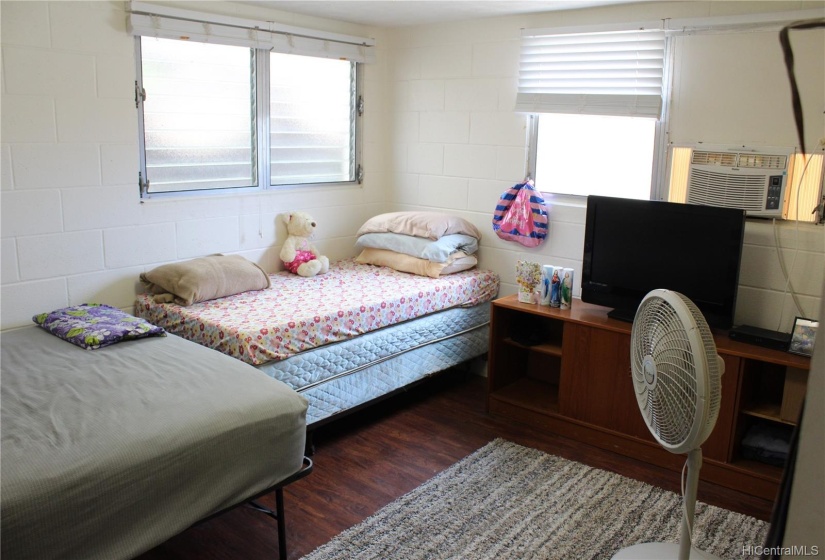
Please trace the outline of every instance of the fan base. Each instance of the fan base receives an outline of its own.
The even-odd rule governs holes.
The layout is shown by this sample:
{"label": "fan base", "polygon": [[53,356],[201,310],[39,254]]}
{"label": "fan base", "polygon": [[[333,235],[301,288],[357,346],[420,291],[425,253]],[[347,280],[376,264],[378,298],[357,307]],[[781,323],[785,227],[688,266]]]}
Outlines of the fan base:
{"label": "fan base", "polygon": [[[645,543],[635,545],[622,549],[613,556],[612,560],[679,560],[679,544],[671,543]],[[718,557],[700,550],[692,547],[690,555],[690,560],[720,560]]]}

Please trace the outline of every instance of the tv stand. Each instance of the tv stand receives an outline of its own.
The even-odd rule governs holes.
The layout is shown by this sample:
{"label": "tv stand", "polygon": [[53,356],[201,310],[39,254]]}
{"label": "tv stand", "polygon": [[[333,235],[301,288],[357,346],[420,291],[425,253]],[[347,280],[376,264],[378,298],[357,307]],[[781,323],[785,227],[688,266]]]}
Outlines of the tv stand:
{"label": "tv stand", "polygon": [[[671,454],[658,444],[650,433],[639,410],[630,373],[631,324],[607,316],[609,309],[574,299],[570,310],[520,303],[514,294],[492,302],[488,373],[487,405],[490,413],[672,470],[677,478],[685,457]],[[775,500],[783,467],[758,461],[742,442],[750,429],[758,425],[790,431],[798,421],[806,388],[810,358],[731,340],[725,331],[713,332],[717,351],[725,362],[719,415],[715,428],[702,447],[704,458],[700,479],[771,501]],[[530,346],[519,342],[513,334],[522,332],[528,323],[532,332]]]}
{"label": "tv stand", "polygon": [[633,322],[635,317],[636,309],[622,308],[615,308],[608,312],[607,313],[607,317],[621,321],[629,323]]}

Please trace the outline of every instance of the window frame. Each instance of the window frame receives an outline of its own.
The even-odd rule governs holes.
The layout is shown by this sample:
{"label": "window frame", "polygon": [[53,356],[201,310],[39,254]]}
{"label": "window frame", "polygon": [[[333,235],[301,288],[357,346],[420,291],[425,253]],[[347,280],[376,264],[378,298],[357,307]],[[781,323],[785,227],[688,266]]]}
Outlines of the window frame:
{"label": "window frame", "polygon": [[252,148],[254,160],[253,171],[255,185],[160,192],[151,192],[151,177],[147,182],[145,124],[142,98],[144,94],[142,73],[143,65],[141,46],[142,36],[135,36],[136,77],[135,82],[135,103],[138,116],[139,190],[141,200],[157,198],[202,197],[268,192],[318,187],[358,186],[363,183],[362,148],[361,136],[363,129],[362,120],[364,103],[363,98],[363,63],[352,61],[352,84],[350,90],[352,141],[350,151],[351,180],[273,185],[270,179],[270,111],[269,86],[270,74],[269,49],[249,47],[254,63],[250,62],[250,77],[253,87],[252,103],[255,122],[250,124],[253,135]]}

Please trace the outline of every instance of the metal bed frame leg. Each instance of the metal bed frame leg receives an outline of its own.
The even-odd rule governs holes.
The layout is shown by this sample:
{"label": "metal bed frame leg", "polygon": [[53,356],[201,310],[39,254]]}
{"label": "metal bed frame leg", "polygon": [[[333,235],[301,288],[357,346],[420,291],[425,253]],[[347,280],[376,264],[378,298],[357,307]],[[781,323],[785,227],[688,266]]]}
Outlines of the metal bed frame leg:
{"label": "metal bed frame leg", "polygon": [[[287,560],[286,528],[285,519],[284,496],[283,488],[293,482],[310,474],[313,469],[313,465],[312,460],[305,456],[303,460],[303,464],[301,469],[274,487],[268,489],[258,494],[253,498],[245,502],[246,506],[265,514],[273,519],[277,522],[279,560]],[[274,491],[277,511],[273,511],[255,501],[254,499]],[[224,512],[208,517],[210,519]]]}

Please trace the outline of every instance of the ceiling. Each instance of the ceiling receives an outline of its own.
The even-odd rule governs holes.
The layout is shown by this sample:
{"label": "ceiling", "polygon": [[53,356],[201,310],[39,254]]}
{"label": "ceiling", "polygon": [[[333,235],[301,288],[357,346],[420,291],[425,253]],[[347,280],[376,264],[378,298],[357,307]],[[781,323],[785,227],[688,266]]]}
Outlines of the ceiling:
{"label": "ceiling", "polygon": [[266,7],[278,10],[365,25],[383,27],[398,27],[511,15],[641,2],[646,0],[236,0],[240,3]]}

